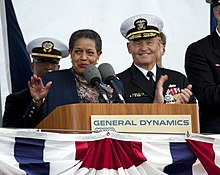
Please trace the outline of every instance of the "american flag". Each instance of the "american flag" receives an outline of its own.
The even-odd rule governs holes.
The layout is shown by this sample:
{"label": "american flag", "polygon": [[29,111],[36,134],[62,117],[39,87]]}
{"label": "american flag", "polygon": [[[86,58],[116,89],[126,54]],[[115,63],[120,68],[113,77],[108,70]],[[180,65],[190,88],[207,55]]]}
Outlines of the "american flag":
{"label": "american flag", "polygon": [[29,55],[26,50],[26,45],[20,28],[17,19],[13,6],[12,1],[10,0],[6,0],[4,1],[5,5],[6,29],[7,40],[6,43],[8,46],[8,57],[5,58],[10,60],[8,60],[4,61],[9,64],[5,66],[10,70],[7,72],[9,83],[10,91],[12,92],[16,92],[21,90],[27,87],[27,83],[30,78],[32,74],[32,72],[30,68],[30,59]]}

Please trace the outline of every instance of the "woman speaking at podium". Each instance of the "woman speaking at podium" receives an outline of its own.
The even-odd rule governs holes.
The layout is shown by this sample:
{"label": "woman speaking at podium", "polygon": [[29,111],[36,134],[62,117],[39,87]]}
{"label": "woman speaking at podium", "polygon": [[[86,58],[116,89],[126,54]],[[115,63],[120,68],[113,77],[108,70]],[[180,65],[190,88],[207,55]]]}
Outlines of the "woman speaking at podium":
{"label": "woman speaking at podium", "polygon": [[[97,73],[96,67],[90,65],[96,65],[102,53],[102,42],[101,38],[98,33],[92,30],[88,29],[84,29],[76,31],[72,34],[69,40],[69,50],[71,58],[72,67],[68,69],[61,70],[48,73],[43,77],[43,80],[35,75],[32,76],[30,81],[28,84],[33,100],[24,117],[25,119],[25,127],[32,128],[36,126],[53,110],[57,107],[68,104],[81,103],[98,103],[109,102],[108,99],[112,102],[116,99],[112,88],[102,83],[98,74],[100,74],[99,71]],[[114,80],[118,87],[123,90],[122,84],[119,80]],[[85,78],[85,71],[87,67],[92,67],[87,72],[87,78]],[[100,82],[102,86],[100,88]]]}

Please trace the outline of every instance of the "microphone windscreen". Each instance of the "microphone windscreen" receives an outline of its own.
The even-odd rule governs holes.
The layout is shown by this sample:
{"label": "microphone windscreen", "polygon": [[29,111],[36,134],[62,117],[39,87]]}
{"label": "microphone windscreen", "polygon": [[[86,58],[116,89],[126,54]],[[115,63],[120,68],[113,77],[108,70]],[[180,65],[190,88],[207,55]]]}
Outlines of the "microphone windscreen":
{"label": "microphone windscreen", "polygon": [[96,80],[97,81],[100,82],[101,80],[101,75],[97,67],[91,64],[92,65],[87,66],[84,71],[84,76],[85,78],[90,84],[95,85]]}
{"label": "microphone windscreen", "polygon": [[108,63],[102,63],[98,68],[102,77],[103,82],[105,82],[105,83],[111,80],[116,78],[116,75],[114,70],[112,66]]}

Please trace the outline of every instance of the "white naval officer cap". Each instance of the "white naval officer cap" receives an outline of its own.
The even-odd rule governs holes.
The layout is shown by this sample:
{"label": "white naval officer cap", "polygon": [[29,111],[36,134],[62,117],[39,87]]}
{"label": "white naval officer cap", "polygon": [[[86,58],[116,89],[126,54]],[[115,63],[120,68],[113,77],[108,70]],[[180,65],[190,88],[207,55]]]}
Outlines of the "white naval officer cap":
{"label": "white naval officer cap", "polygon": [[219,6],[220,4],[220,0],[206,0],[206,2],[211,4],[213,8],[214,7]]}
{"label": "white naval officer cap", "polygon": [[126,39],[131,40],[137,39],[154,37],[159,35],[163,28],[163,21],[158,17],[154,15],[146,14],[140,14],[131,17],[125,20],[121,25],[120,29],[121,33]]}
{"label": "white naval officer cap", "polygon": [[69,54],[68,48],[67,45],[60,41],[56,39],[47,37],[43,37],[32,40],[28,43],[27,48],[28,53],[31,54],[32,58],[38,60],[45,60],[51,62],[55,62],[59,63],[60,59],[63,58],[67,57]]}

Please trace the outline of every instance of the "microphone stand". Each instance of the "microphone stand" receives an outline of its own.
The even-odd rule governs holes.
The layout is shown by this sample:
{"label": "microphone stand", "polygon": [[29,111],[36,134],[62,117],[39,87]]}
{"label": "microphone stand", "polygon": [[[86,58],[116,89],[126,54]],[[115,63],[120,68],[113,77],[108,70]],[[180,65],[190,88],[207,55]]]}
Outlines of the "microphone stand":
{"label": "microphone stand", "polygon": [[94,83],[97,88],[99,93],[101,96],[102,98],[103,96],[103,100],[104,99],[106,103],[110,103],[106,93],[100,85],[98,81],[94,81],[96,82]]}

